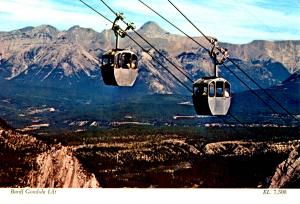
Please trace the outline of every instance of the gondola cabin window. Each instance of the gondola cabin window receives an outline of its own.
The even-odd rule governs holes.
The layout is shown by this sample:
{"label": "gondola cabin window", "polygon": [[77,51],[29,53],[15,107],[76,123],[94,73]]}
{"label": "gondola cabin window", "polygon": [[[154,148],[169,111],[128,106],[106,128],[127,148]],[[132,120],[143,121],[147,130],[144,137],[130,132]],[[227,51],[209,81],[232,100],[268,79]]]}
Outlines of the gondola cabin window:
{"label": "gondola cabin window", "polygon": [[223,97],[223,85],[224,85],[223,81],[217,81],[216,84],[216,97]]}
{"label": "gondola cabin window", "polygon": [[225,82],[225,85],[224,96],[228,98],[229,96],[230,98],[230,84],[227,82]]}
{"label": "gondola cabin window", "polygon": [[208,91],[207,84],[203,84],[201,87],[201,95],[203,96],[207,96],[208,95]]}
{"label": "gondola cabin window", "polygon": [[203,96],[207,96],[208,95],[208,91],[207,84],[202,84],[201,89],[201,95]]}
{"label": "gondola cabin window", "polygon": [[102,58],[102,66],[113,65],[114,63],[114,56],[112,55],[104,55]]}
{"label": "gondola cabin window", "polygon": [[131,64],[131,53],[120,53],[119,56],[119,65],[121,68],[125,68],[126,69],[130,68]]}
{"label": "gondola cabin window", "polygon": [[200,86],[194,87],[194,91],[193,91],[195,95],[200,96],[206,96],[208,95],[208,91],[207,84],[201,84]]}
{"label": "gondola cabin window", "polygon": [[195,95],[200,93],[200,91],[199,87],[194,86],[193,88],[193,92]]}
{"label": "gondola cabin window", "polygon": [[137,56],[133,54],[132,57],[131,67],[132,69],[136,69],[137,67]]}
{"label": "gondola cabin window", "polygon": [[209,97],[214,97],[215,95],[215,82],[211,82],[209,85]]}

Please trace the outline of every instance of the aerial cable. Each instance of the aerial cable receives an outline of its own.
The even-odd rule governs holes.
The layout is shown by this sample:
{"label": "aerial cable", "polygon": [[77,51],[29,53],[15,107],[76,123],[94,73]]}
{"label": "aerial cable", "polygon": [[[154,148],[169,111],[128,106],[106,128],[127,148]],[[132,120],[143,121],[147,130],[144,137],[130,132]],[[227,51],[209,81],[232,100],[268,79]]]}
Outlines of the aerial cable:
{"label": "aerial cable", "polygon": [[[136,31],[133,29],[131,30],[137,35],[144,41],[160,55],[166,60],[173,66],[182,74],[191,82],[194,83],[193,79],[189,76],[183,71],[183,68],[180,69],[177,65],[176,65],[169,59],[165,56],[154,46],[147,40],[141,35]],[[118,16],[118,13],[113,10],[104,0],[100,0],[109,10],[117,16]],[[121,20],[126,24],[128,23],[123,19],[119,19]]]}
{"label": "aerial cable", "polygon": [[197,41],[186,33],[181,29],[175,25],[170,21],[156,11],[141,0],[137,0],[140,2],[149,9],[159,16],[167,22],[178,30],[185,35],[190,39],[200,46],[205,50],[208,52],[210,52],[207,48],[202,45]]}
{"label": "aerial cable", "polygon": [[[149,9],[159,16],[167,22],[178,30],[194,42],[204,49],[209,53],[212,52],[205,47],[197,41],[175,25],[171,22],[156,11],[148,5],[141,0],[138,1],[141,3]],[[242,80],[231,70],[225,65],[223,64],[226,69],[227,69],[241,82],[256,96],[272,111],[276,113],[277,113],[271,106],[260,97],[257,93],[252,90],[250,86],[249,86]],[[283,119],[286,124],[288,124],[288,122],[287,121]],[[201,34],[203,32],[199,30]],[[240,123],[242,121],[236,121]],[[182,13],[181,10],[180,13]],[[205,34],[204,36],[206,37]],[[172,5],[174,5],[173,3]],[[206,39],[208,39],[207,37]],[[209,41],[211,41],[210,39]]]}
{"label": "aerial cable", "polygon": [[[240,82],[250,90],[252,94],[253,94],[265,104],[263,105],[265,105],[272,111],[277,114],[280,114],[268,103],[257,93],[248,85],[239,77],[238,77],[236,73],[232,71],[229,67],[224,64],[222,65],[235,76]],[[288,121],[286,121],[282,116],[281,118],[287,125],[289,124]]]}
{"label": "aerial cable", "polygon": [[78,0],[81,2],[91,9],[99,15],[101,16],[108,21],[113,24],[115,22],[112,21],[108,18],[93,8],[93,7],[81,0]]}
{"label": "aerial cable", "polygon": [[181,13],[181,10],[174,5],[176,4],[174,4],[169,0],[168,1],[181,15],[192,25],[193,25],[194,28],[204,36],[202,37],[205,37],[207,41],[211,42],[210,41],[211,39],[206,36],[199,28],[195,25],[194,24],[182,11]]}
{"label": "aerial cable", "polygon": [[[146,53],[152,58],[157,61],[158,64],[163,68],[169,72],[178,82],[190,92],[192,93],[193,91],[186,85],[177,77],[165,66],[157,59],[153,56],[144,48],[135,40],[129,35],[126,36],[129,38],[138,46]],[[88,4],[81,0],[78,1],[80,1],[95,12],[113,24],[113,21],[112,21],[96,10]]]}
{"label": "aerial cable", "polygon": [[230,58],[228,58],[229,61],[237,67],[238,67],[239,70],[245,75],[258,87],[270,98],[283,110],[289,115],[299,122],[300,122],[300,120],[296,117],[289,111],[277,100],[265,89],[258,84],[255,80],[251,78],[249,74],[246,72]]}
{"label": "aerial cable", "polygon": [[[297,117],[296,117],[289,111],[283,106],[282,107],[281,103],[277,100],[270,94],[251,77],[237,64],[235,63],[233,59],[229,58],[227,59],[238,68],[244,74],[260,89],[270,98],[279,106],[289,115],[295,119],[295,120],[300,121]],[[183,17],[200,33],[205,37],[207,41],[213,45],[215,44],[213,42],[212,44],[212,39],[209,39],[194,23],[185,15],[184,14],[178,7],[169,0],[168,1]],[[217,47],[215,48],[221,51],[221,48]]]}
{"label": "aerial cable", "polygon": [[[175,25],[160,14],[148,5],[141,0],[138,1],[143,4],[145,6],[163,19],[171,25],[182,33],[190,39],[201,47],[209,53],[210,53],[210,51],[197,41]],[[237,79],[241,82],[256,96],[269,108],[274,112],[277,113],[268,103],[255,92],[252,90],[250,86],[249,86],[244,82],[231,70],[225,65],[223,64]],[[211,39],[210,39],[190,21],[180,10],[176,7],[179,11],[181,13],[186,17],[188,21],[192,23],[200,33],[203,34],[204,37],[209,40],[210,44],[211,43]],[[288,123],[288,122],[282,118],[287,125]],[[176,6],[173,4],[172,4],[172,5]]]}
{"label": "aerial cable", "polygon": [[[127,35],[132,41],[136,44],[146,53],[152,58],[156,60],[158,63],[160,65],[172,75],[179,83],[189,91],[192,93],[194,92],[180,80],[168,69],[157,59],[150,54],[149,53],[149,52],[142,47],[138,42],[134,40],[131,36]],[[113,21],[112,21],[93,8],[92,7],[81,0],[79,0],[83,3],[98,14],[103,17],[110,22],[113,23]],[[234,116],[235,121],[236,120],[243,125],[244,125],[241,121],[237,120]],[[116,14],[108,5],[107,7],[115,14]],[[226,121],[225,122],[223,118],[222,119],[223,121],[229,125]],[[237,132],[234,128],[233,129]]]}
{"label": "aerial cable", "polygon": [[[167,19],[160,14],[145,3],[141,0],[138,1],[141,3],[156,14],[166,21],[174,27],[181,32],[186,36],[197,44],[210,54],[211,54],[211,51],[209,50],[204,46],[197,41],[182,30]],[[244,124],[239,120],[235,117],[233,115],[232,118],[236,120],[236,121],[244,126],[246,125]],[[222,118],[223,122],[224,122],[229,125],[224,118]]]}

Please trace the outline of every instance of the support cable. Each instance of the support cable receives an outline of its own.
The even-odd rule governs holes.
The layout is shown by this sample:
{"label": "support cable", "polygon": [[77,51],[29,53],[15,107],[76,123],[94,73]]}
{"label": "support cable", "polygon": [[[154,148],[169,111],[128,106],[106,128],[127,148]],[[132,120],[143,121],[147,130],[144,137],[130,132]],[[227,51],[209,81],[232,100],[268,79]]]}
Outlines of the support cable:
{"label": "support cable", "polygon": [[[224,64],[222,65],[235,76],[240,82],[250,90],[252,94],[253,94],[264,103],[264,105],[270,109],[272,111],[277,114],[280,114],[268,103],[257,93],[252,89],[251,88],[250,86],[246,84],[243,80],[238,77],[236,73],[232,71],[229,67]],[[286,121],[283,117],[279,117],[287,124],[289,124],[288,121]]]}
{"label": "support cable", "polygon": [[[210,53],[210,51],[192,37],[183,31],[167,19],[152,8],[141,0],[138,1],[141,3],[149,9],[159,16],[171,25],[182,33],[187,37],[193,41],[195,43],[201,47],[209,53]],[[222,65],[229,71],[242,83],[259,99],[272,111],[278,114],[272,106],[271,106],[261,97],[254,91],[252,90],[250,86],[249,86],[238,76],[230,69],[224,64]],[[208,40],[208,36],[207,38],[202,31],[197,28],[201,34],[203,34]],[[286,124],[288,124],[288,122],[287,121],[283,119]],[[181,11],[178,12],[182,13]],[[184,13],[183,15],[185,16]],[[236,121],[239,122],[241,121]],[[172,5],[174,5],[173,3]]]}
{"label": "support cable", "polygon": [[[194,92],[180,80],[168,69],[157,59],[154,57],[147,51],[135,40],[131,37],[132,36],[126,35],[137,45],[146,53],[152,58],[157,61],[159,65],[160,65],[172,75],[179,83],[189,91],[192,93]],[[114,22],[110,20],[99,12],[93,8],[92,7],[81,0],[79,0],[94,11],[98,14],[103,17],[110,22],[112,23]],[[245,126],[244,124],[235,117],[233,117],[233,118],[244,126]],[[231,127],[231,125],[229,124],[222,118],[223,121]],[[111,9],[109,10],[113,11],[115,15],[116,13],[108,6]],[[156,49],[155,46],[154,48]],[[125,21],[124,23],[126,23]]]}
{"label": "support cable", "polygon": [[[157,63],[171,74],[178,82],[190,92],[193,93],[192,89],[190,88],[186,85],[177,77],[165,66],[156,58],[153,56],[144,48],[134,39],[129,35],[126,36],[129,38],[138,46],[146,53],[152,58],[157,61]],[[106,17],[91,6],[82,0],[78,0],[81,2],[98,14],[113,24],[113,20],[112,22],[109,18]]]}
{"label": "support cable", "polygon": [[[143,37],[140,34],[134,30],[133,30],[136,34],[148,44],[155,50],[158,52],[160,52]],[[100,0],[108,9],[116,15],[118,15],[110,6],[106,4],[104,0]],[[172,63],[165,57],[163,56],[165,55],[162,55],[164,58],[176,68],[176,66]],[[236,120],[244,126],[245,126],[241,121],[237,120],[237,118],[236,117],[232,117]],[[202,47],[207,51],[209,52],[209,50],[203,46],[200,47]],[[123,22],[126,24],[127,24],[124,20]],[[193,82],[192,79],[191,81]]]}
{"label": "support cable", "polygon": [[[136,31],[133,29],[132,29],[135,34],[137,35],[144,41],[160,55],[166,60],[173,66],[182,74],[190,81],[193,83],[194,83],[193,79],[189,76],[183,71],[183,68],[180,69],[177,65],[176,65],[169,59],[165,56],[146,39]],[[100,0],[113,14],[114,12],[114,15],[118,16],[118,13],[113,10],[104,0]],[[126,25],[127,23],[124,19],[121,19]]]}
{"label": "support cable", "polygon": [[206,51],[209,53],[211,51],[209,50],[193,38],[177,26],[167,19],[152,8],[141,0],[137,0],[153,12],[163,19],[171,25],[182,33],[197,44],[201,47]]}
{"label": "support cable", "polygon": [[[248,78],[260,89],[270,98],[280,107],[290,116],[292,117],[299,122],[300,122],[300,120],[296,117],[289,111],[277,100],[270,94],[269,94],[267,90],[266,90],[261,86],[248,74],[236,63],[235,63],[233,59],[229,58],[227,59],[233,64]],[[176,5],[171,2],[171,0],[168,0],[169,3],[185,18],[198,32],[202,34],[203,38],[204,36],[206,40],[213,45],[213,43],[211,43],[211,39],[210,39],[187,17]],[[221,51],[219,47],[215,47],[220,51]]]}

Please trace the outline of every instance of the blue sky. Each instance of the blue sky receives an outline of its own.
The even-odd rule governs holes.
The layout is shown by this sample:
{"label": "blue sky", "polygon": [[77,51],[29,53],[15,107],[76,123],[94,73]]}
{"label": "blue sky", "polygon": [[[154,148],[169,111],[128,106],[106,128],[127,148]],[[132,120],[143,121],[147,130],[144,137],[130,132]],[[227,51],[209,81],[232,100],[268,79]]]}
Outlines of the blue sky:
{"label": "blue sky", "polygon": [[[172,0],[202,31],[208,35],[217,37],[221,42],[242,43],[246,43],[256,39],[269,40],[300,40],[300,0],[212,0]],[[0,0],[0,31],[8,31],[17,29],[28,26],[37,26],[43,24],[49,24],[54,26],[61,30],[66,30],[74,25],[91,28],[100,32],[104,29],[109,29],[111,24],[78,1],[73,0]],[[106,0],[114,9],[125,14],[126,19],[134,22],[137,28],[149,20],[157,22],[164,29],[172,33],[180,33],[178,32],[136,0]],[[167,0],[143,0],[148,4],[192,36],[199,36],[198,32],[169,4]],[[113,21],[114,15],[98,0],[84,0]]]}

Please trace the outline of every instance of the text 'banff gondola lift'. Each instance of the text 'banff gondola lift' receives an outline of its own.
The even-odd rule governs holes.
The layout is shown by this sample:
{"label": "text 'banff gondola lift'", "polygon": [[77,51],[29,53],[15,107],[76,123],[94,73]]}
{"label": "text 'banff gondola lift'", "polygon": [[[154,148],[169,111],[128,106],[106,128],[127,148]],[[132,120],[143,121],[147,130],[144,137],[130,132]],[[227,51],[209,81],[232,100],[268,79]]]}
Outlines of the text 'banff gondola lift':
{"label": "text 'banff gondola lift'", "polygon": [[127,49],[119,49],[118,47],[119,37],[123,38],[127,35],[126,31],[134,28],[132,24],[127,24],[127,28],[123,31],[117,23],[118,20],[123,20],[122,14],[118,14],[113,24],[112,29],[114,32],[116,39],[116,48],[109,51],[103,54],[102,59],[101,72],[103,80],[106,85],[119,86],[133,86],[134,82],[135,82],[138,75],[138,61],[137,57],[135,53]]}

